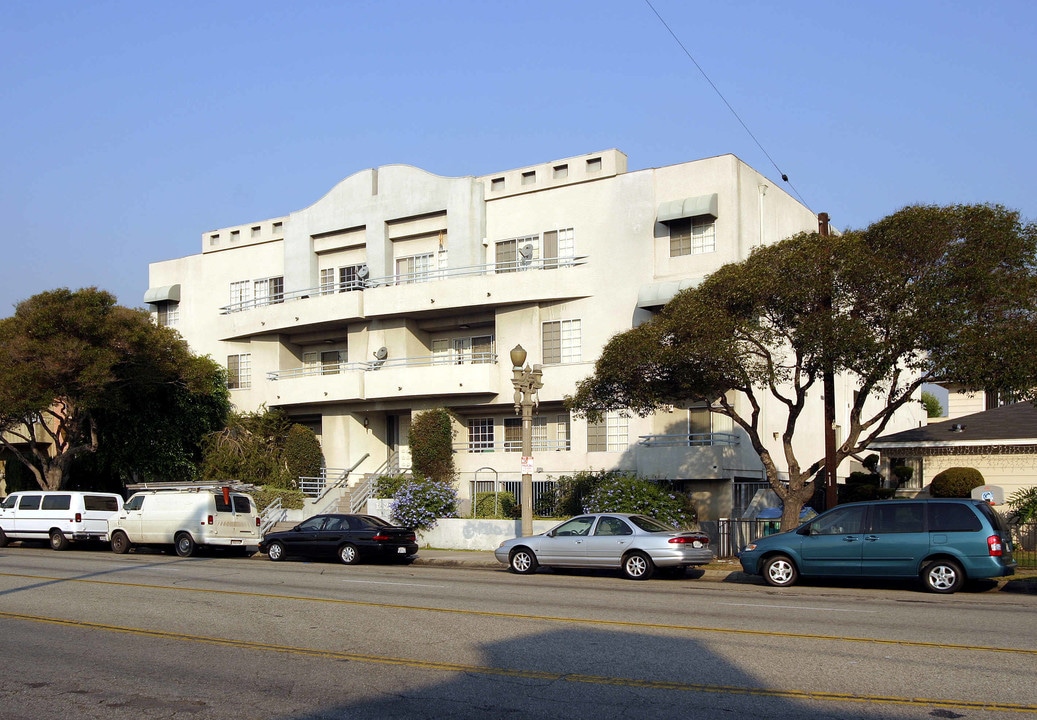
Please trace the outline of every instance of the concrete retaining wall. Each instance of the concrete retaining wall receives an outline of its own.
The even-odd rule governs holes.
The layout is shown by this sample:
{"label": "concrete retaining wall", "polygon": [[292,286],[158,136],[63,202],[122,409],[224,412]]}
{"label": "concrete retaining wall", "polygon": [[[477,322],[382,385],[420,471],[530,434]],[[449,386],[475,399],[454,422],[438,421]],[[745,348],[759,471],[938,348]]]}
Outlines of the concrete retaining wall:
{"label": "concrete retaining wall", "polygon": [[[418,534],[419,546],[442,549],[471,550],[493,550],[504,540],[521,536],[521,520],[514,520],[440,518],[435,528]],[[558,524],[559,520],[534,520],[533,525],[533,532],[538,534],[546,531]]]}

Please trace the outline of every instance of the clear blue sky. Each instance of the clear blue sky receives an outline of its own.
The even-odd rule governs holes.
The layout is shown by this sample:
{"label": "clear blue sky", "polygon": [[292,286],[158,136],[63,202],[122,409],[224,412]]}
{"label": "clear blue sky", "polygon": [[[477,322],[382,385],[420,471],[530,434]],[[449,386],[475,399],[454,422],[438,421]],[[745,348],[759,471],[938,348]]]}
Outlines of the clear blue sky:
{"label": "clear blue sky", "polygon": [[761,150],[643,0],[318,1],[214,0],[210,2],[0,0],[0,317],[12,314],[15,302],[47,289],[96,285],[115,293],[123,305],[142,306],[150,262],[198,253],[206,230],[287,214],[314,203],[337,182],[364,168],[403,162],[445,176],[479,175],[615,147],[628,154],[630,169],[649,168],[732,152],[779,183],[782,171],[811,210],[828,212],[836,228],[861,227],[911,203],[998,202],[1036,220],[1037,4],[1029,0],[810,2],[650,0],[767,152]]}

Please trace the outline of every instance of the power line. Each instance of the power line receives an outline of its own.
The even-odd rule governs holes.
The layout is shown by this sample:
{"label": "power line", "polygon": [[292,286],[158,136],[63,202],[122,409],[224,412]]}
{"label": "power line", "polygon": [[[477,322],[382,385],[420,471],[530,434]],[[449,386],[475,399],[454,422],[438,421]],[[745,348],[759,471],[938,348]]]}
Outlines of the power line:
{"label": "power line", "polygon": [[779,174],[782,180],[787,183],[794,193],[805,206],[809,207],[805,200],[778,165],[724,96],[717,86],[710,78],[652,4],[650,0],[644,0],[660,22],[709,84],[734,116],[742,127],[771,163]]}

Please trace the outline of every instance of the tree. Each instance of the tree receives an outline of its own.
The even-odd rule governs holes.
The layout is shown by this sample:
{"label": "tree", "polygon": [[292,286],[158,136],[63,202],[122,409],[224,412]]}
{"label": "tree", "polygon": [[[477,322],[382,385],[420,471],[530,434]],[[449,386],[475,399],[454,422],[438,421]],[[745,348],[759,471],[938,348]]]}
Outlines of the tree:
{"label": "tree", "polygon": [[176,330],[155,325],[146,311],[119,307],[111,294],[93,287],[73,291],[61,289],[39,294],[16,305],[15,314],[0,322],[0,443],[32,473],[41,489],[59,489],[69,484],[74,463],[90,456],[108,471],[122,477],[159,474],[191,465],[201,434],[221,424],[229,406],[221,369],[210,360],[194,356]]}
{"label": "tree", "polygon": [[452,482],[455,472],[452,444],[453,434],[449,412],[442,408],[436,408],[416,414],[412,419],[409,435],[409,444],[412,461],[412,470],[415,477],[422,477],[441,482]]}
{"label": "tree", "polygon": [[222,481],[236,479],[263,485],[269,485],[286,489],[296,487],[296,477],[291,474],[285,454],[285,444],[294,422],[280,409],[269,410],[264,407],[261,411],[231,414],[225,427],[207,436],[204,441],[204,455],[201,474],[204,480]]}
{"label": "tree", "polygon": [[[680,292],[652,320],[610,339],[596,363],[593,376],[582,381],[567,402],[570,408],[595,420],[608,410],[628,408],[644,416],[662,404],[706,402],[711,412],[728,417],[742,430],[761,461],[769,483],[784,503],[782,525],[797,525],[801,507],[813,496],[816,472],[823,466],[823,457],[799,459],[793,442],[798,431],[819,432],[801,424],[808,394],[818,391],[825,368],[855,377],[859,389],[851,400],[844,442],[836,449],[835,462],[863,452],[884,430],[895,411],[916,400],[922,383],[954,381],[969,389],[997,389],[1031,396],[1037,384],[1037,321],[1036,226],[999,205],[910,206],[864,229],[835,236],[806,233],[755,250],[746,261],[721,267],[696,288]],[[777,458],[762,441],[760,421],[764,405],[783,408],[786,419]],[[787,468],[787,483],[781,477],[779,464]]]}
{"label": "tree", "polygon": [[933,394],[924,390],[921,394],[921,401],[925,409],[928,418],[939,418],[943,416],[944,410],[938,398]]}

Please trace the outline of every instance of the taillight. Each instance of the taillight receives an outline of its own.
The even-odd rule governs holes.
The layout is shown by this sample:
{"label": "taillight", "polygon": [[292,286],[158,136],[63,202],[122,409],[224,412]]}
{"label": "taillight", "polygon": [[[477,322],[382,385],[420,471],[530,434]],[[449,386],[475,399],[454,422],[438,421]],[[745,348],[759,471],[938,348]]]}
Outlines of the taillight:
{"label": "taillight", "polygon": [[705,547],[708,543],[708,539],[694,536],[676,536],[668,540],[669,543],[678,544],[690,544],[694,547],[698,548]]}
{"label": "taillight", "polygon": [[385,534],[379,533],[373,536],[372,540],[377,541],[387,541],[391,539],[391,536]]}
{"label": "taillight", "polygon": [[213,525],[214,523],[214,519],[213,515],[208,515],[207,518],[207,524],[209,525]]}
{"label": "taillight", "polygon": [[1003,546],[1001,537],[997,535],[992,535],[987,538],[988,552],[991,557],[1001,557],[1003,553]]}
{"label": "taillight", "polygon": [[82,522],[82,514],[78,512],[76,513],[75,514],[75,522],[78,523]]}
{"label": "taillight", "polygon": [[260,518],[258,515],[255,520],[256,527],[260,527],[261,525]]}

